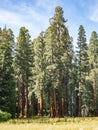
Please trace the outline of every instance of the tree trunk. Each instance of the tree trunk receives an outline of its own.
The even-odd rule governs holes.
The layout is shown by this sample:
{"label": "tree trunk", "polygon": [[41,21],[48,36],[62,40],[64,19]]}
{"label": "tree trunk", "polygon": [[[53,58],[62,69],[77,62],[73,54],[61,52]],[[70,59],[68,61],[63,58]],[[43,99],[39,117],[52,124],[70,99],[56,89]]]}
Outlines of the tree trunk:
{"label": "tree trunk", "polygon": [[61,104],[61,100],[59,98],[58,105],[58,111],[57,115],[60,119],[61,115],[61,109],[62,111]]}
{"label": "tree trunk", "polygon": [[[50,116],[53,118],[57,117],[56,116],[56,98],[55,89],[53,88],[51,89],[50,102]],[[52,85],[52,87],[53,87],[53,86]]]}
{"label": "tree trunk", "polygon": [[43,116],[43,89],[41,87],[40,92],[40,114],[39,112],[40,116]]}
{"label": "tree trunk", "polygon": [[19,78],[17,82],[18,92],[18,100],[17,113],[17,118],[18,118],[21,116],[20,113],[21,115],[22,103],[21,90],[21,84],[19,80]]}
{"label": "tree trunk", "polygon": [[96,72],[94,70],[94,77],[93,84],[94,96],[94,105],[96,111]]}
{"label": "tree trunk", "polygon": [[40,79],[40,97],[39,110],[39,115],[42,116],[43,116],[43,91],[42,87],[43,83],[42,79]]}
{"label": "tree trunk", "polygon": [[65,105],[64,96],[64,92],[63,91],[65,90],[62,90],[62,96],[59,100],[58,105],[58,114],[59,118],[62,117],[64,117],[65,109]]}
{"label": "tree trunk", "polygon": [[79,94],[78,92],[79,96],[79,100],[78,104],[79,102],[78,107],[78,116],[81,117],[81,104],[82,106],[81,101],[81,91],[80,90],[81,82],[79,82]]}
{"label": "tree trunk", "polygon": [[64,112],[65,104],[64,97],[62,95],[62,101],[61,99],[62,105],[62,117],[64,117],[65,110]]}
{"label": "tree trunk", "polygon": [[79,95],[79,102],[78,106],[79,104],[78,109],[78,116],[81,117],[81,95]]}
{"label": "tree trunk", "polygon": [[26,87],[25,100],[25,115],[27,119],[28,117],[28,85],[24,86]]}
{"label": "tree trunk", "polygon": [[17,83],[18,81],[17,85],[18,83],[18,97],[19,95],[18,100],[18,105],[19,117],[22,118],[23,118],[25,113],[24,114],[25,104],[25,88],[22,82],[18,79]]}
{"label": "tree trunk", "polygon": [[24,112],[25,108],[25,87],[22,83],[22,118],[23,118],[25,114],[25,110]]}

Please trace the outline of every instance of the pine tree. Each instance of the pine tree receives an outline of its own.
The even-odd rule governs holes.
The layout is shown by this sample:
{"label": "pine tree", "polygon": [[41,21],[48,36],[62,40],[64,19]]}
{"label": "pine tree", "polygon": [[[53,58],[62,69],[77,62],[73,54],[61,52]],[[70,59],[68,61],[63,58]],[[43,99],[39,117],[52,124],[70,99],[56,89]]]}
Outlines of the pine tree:
{"label": "pine tree", "polygon": [[14,41],[14,37],[13,33],[11,29],[8,29],[4,28],[4,29],[0,31],[0,109],[4,111],[10,112],[12,115],[13,118],[15,115],[15,84],[14,77],[13,62],[13,53]]}
{"label": "pine tree", "polygon": [[97,102],[98,97],[97,96],[97,82],[98,70],[98,66],[97,68],[98,64],[98,35],[94,30],[91,35],[88,47],[89,62],[90,71],[89,78],[92,84],[93,88],[93,93],[92,91],[93,95],[94,107],[95,111],[98,107]]}
{"label": "pine tree", "polygon": [[[69,35],[68,30],[65,26],[65,23],[66,21],[63,16],[63,12],[62,8],[58,6],[58,7],[55,8],[55,12],[54,17],[50,19],[50,25],[46,32],[46,47],[45,45],[46,50],[45,54],[46,56],[47,68],[47,73],[49,81],[51,85],[50,90],[50,112],[52,117],[54,117],[58,114],[58,116],[64,116],[64,106],[65,98],[64,100],[65,92],[64,94],[65,89],[65,85],[68,83],[68,79],[66,83],[64,82],[65,78],[65,72],[67,73],[66,70],[68,70],[68,66],[71,60],[72,52],[72,48],[71,39]],[[56,91],[58,91],[60,96],[58,99],[57,104],[56,101]],[[58,106],[58,113],[57,111],[56,109],[57,109],[56,105]],[[67,76],[66,74],[66,78]]]}
{"label": "pine tree", "polygon": [[32,61],[31,43],[30,36],[28,31],[25,27],[21,27],[20,30],[19,35],[17,39],[16,51],[15,58],[15,62],[16,76],[17,80],[18,94],[18,110],[20,110],[20,116],[23,117],[25,116],[28,117],[28,105],[29,105],[28,101],[28,97],[30,82],[31,73]]}
{"label": "pine tree", "polygon": [[45,80],[45,59],[44,55],[45,51],[45,40],[44,42],[45,37],[44,39],[45,35],[44,32],[41,32],[38,38],[34,39],[34,55],[35,53],[34,58],[34,66],[35,80],[35,92],[38,98],[39,107],[40,111],[39,109],[39,115],[42,116],[43,116],[43,95]]}
{"label": "pine tree", "polygon": [[81,24],[79,28],[78,38],[77,41],[78,39],[77,46],[78,46],[77,49],[77,55],[78,69],[78,102],[77,100],[78,106],[78,116],[81,116],[81,111],[82,105],[86,105],[86,101],[82,101],[86,99],[85,94],[86,96],[86,80],[85,80],[88,73],[88,59],[87,50],[86,37],[84,28]]}

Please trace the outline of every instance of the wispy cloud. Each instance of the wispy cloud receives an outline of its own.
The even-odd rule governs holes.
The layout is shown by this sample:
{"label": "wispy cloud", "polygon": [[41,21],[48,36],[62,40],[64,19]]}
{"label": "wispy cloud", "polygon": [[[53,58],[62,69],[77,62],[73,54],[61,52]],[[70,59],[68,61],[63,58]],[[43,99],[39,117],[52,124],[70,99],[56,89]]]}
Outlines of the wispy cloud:
{"label": "wispy cloud", "polygon": [[[95,2],[98,0],[73,0],[73,2],[70,0],[29,0],[19,0],[21,1],[15,0],[2,0],[0,3],[0,27],[2,27],[6,24],[8,28],[10,27],[13,31],[16,37],[17,37],[19,32],[19,28],[22,26],[25,26],[29,31],[32,38],[34,38],[38,36],[41,31],[46,30],[49,25],[49,18],[53,17],[55,7],[59,5],[59,6],[63,7],[65,20],[66,19],[68,19],[68,21],[66,24],[67,27],[68,25],[69,33],[74,39],[74,44],[76,44],[78,29],[79,25],[81,24],[89,30],[88,32],[90,33],[90,29],[89,28],[95,29],[91,23],[91,21],[95,21],[98,22],[98,2]],[[89,24],[92,25],[90,27]],[[90,23],[88,22],[90,21]]]}
{"label": "wispy cloud", "polygon": [[63,1],[61,0],[50,0],[52,1],[48,0],[43,0],[43,3],[42,0],[36,0],[36,5],[48,11],[50,11],[55,8],[55,7],[59,5],[63,5]]}
{"label": "wispy cloud", "polygon": [[5,24],[19,25],[22,23],[21,19],[21,15],[19,14],[8,11],[0,9],[0,22],[4,23]]}
{"label": "wispy cloud", "polygon": [[[38,34],[39,30],[39,24],[38,26],[39,17],[36,15],[37,14],[32,11],[32,14],[30,10],[27,15],[25,11],[24,10],[25,15],[21,14],[23,13],[18,13],[10,11],[4,10],[0,10],[0,23],[3,24],[7,24],[7,26],[13,26],[14,28],[18,28],[18,30],[21,26],[25,26],[28,30],[29,29],[30,32],[33,31],[32,34],[33,34],[33,32],[35,33],[34,36],[37,34]],[[14,33],[17,35],[15,31]]]}
{"label": "wispy cloud", "polygon": [[[13,27],[12,30],[14,27],[14,31],[15,35],[17,35],[15,31],[15,28],[19,28],[18,29],[22,26],[24,26],[29,29],[30,32],[32,36],[33,37],[37,36],[40,32],[40,31],[44,30],[48,27],[49,23],[49,19],[52,15],[52,13],[51,13],[55,7],[56,6],[60,3],[60,0],[54,0],[52,1],[48,0],[44,0],[42,3],[42,0],[36,0],[33,6],[33,3],[31,4],[24,2],[26,1],[22,2],[18,2],[17,4],[14,3],[10,0],[4,0],[3,5],[6,7],[0,8],[0,26],[4,24],[4,25],[7,24],[7,26],[11,26]],[[8,4],[8,8],[6,4],[6,2]],[[4,4],[5,2],[5,6]]]}
{"label": "wispy cloud", "polygon": [[88,7],[89,9],[88,16],[89,20],[90,20],[94,22],[98,22],[98,1],[96,0],[93,1],[93,0],[92,1],[89,5]]}
{"label": "wispy cloud", "polygon": [[89,18],[91,21],[98,22],[98,1],[96,0],[95,3],[93,3],[89,9],[90,14],[89,12]]}

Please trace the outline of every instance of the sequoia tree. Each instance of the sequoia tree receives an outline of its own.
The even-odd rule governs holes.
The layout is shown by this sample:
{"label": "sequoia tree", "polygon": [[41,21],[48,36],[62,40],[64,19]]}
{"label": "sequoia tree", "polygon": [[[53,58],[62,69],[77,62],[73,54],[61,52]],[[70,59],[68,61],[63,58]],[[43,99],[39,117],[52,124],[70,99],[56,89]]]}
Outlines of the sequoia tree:
{"label": "sequoia tree", "polygon": [[34,87],[35,91],[35,95],[36,94],[38,98],[39,110],[39,115],[42,116],[43,116],[43,93],[44,89],[45,77],[45,59],[44,55],[45,51],[45,40],[44,42],[45,33],[43,32],[41,32],[39,36],[37,37],[39,38],[34,39],[34,73],[35,89]]}
{"label": "sequoia tree", "polygon": [[[65,23],[66,21],[63,16],[63,9],[59,6],[55,8],[55,12],[54,17],[50,19],[50,25],[47,30],[46,33],[46,37],[45,41],[46,41],[45,47],[46,51],[45,54],[47,67],[46,68],[47,73],[49,81],[51,85],[50,86],[50,113],[51,117],[55,117],[57,115],[61,117],[62,116],[64,116],[65,104],[65,86],[67,86],[68,81],[69,80],[65,78],[69,77],[66,74],[70,73],[66,71],[68,71],[68,66],[70,62],[71,64],[72,50],[71,38],[69,35],[68,29],[66,28]],[[59,96],[57,102],[56,101],[56,91],[57,91]],[[65,82],[66,80],[66,84]],[[58,112],[57,110],[58,108]]]}
{"label": "sequoia tree", "polygon": [[17,90],[18,96],[18,112],[20,113],[20,117],[24,117],[24,116],[28,117],[28,104],[29,106],[28,100],[28,96],[30,84],[30,79],[32,71],[31,65],[32,65],[31,44],[30,36],[28,31],[25,27],[21,27],[20,30],[19,35],[17,39],[16,49],[15,58],[15,64],[16,76],[17,84],[18,92]]}
{"label": "sequoia tree", "polygon": [[94,107],[95,111],[98,107],[97,102],[98,99],[97,94],[97,83],[98,69],[98,35],[94,30],[91,35],[88,47],[89,62],[90,71],[89,76],[89,78],[92,83],[93,93],[92,91],[93,95]]}
{"label": "sequoia tree", "polygon": [[78,89],[77,87],[78,92],[77,94],[78,98],[77,103],[78,107],[77,105],[78,109],[78,116],[81,116],[81,111],[82,105],[86,105],[86,101],[83,101],[87,98],[85,97],[86,95],[86,77],[88,73],[88,62],[87,47],[86,38],[85,31],[84,27],[81,25],[80,25],[78,34],[77,45],[77,56],[78,72]]}
{"label": "sequoia tree", "polygon": [[11,29],[6,29],[6,26],[4,29],[0,31],[0,109],[3,111],[10,112],[14,118],[15,114],[15,84],[14,77],[13,62],[13,53],[14,41],[14,37],[13,33]]}

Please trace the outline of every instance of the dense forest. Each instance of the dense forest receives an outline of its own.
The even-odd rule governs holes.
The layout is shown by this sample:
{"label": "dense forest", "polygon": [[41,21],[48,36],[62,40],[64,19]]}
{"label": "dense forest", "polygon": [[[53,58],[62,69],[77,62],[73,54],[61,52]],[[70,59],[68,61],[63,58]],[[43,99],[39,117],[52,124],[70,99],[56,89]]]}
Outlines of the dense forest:
{"label": "dense forest", "polygon": [[21,27],[16,41],[15,41],[14,35],[12,30],[5,27],[0,29],[0,110],[5,111],[11,113],[12,117],[21,118],[26,118],[37,115],[42,116],[46,116],[54,118],[54,117],[75,116],[98,116],[98,80],[97,82],[98,76],[98,35],[96,31],[93,31],[89,40],[89,43],[87,43],[86,36],[86,32],[83,26],[80,25],[77,36],[77,46],[74,52],[73,45],[73,39],[70,35],[67,27],[66,26],[66,22],[68,22],[64,17],[63,11],[62,7],[59,6],[55,8],[54,16],[49,19],[49,26],[46,30],[41,32],[38,37],[32,40],[31,39],[29,32],[25,27]]}

